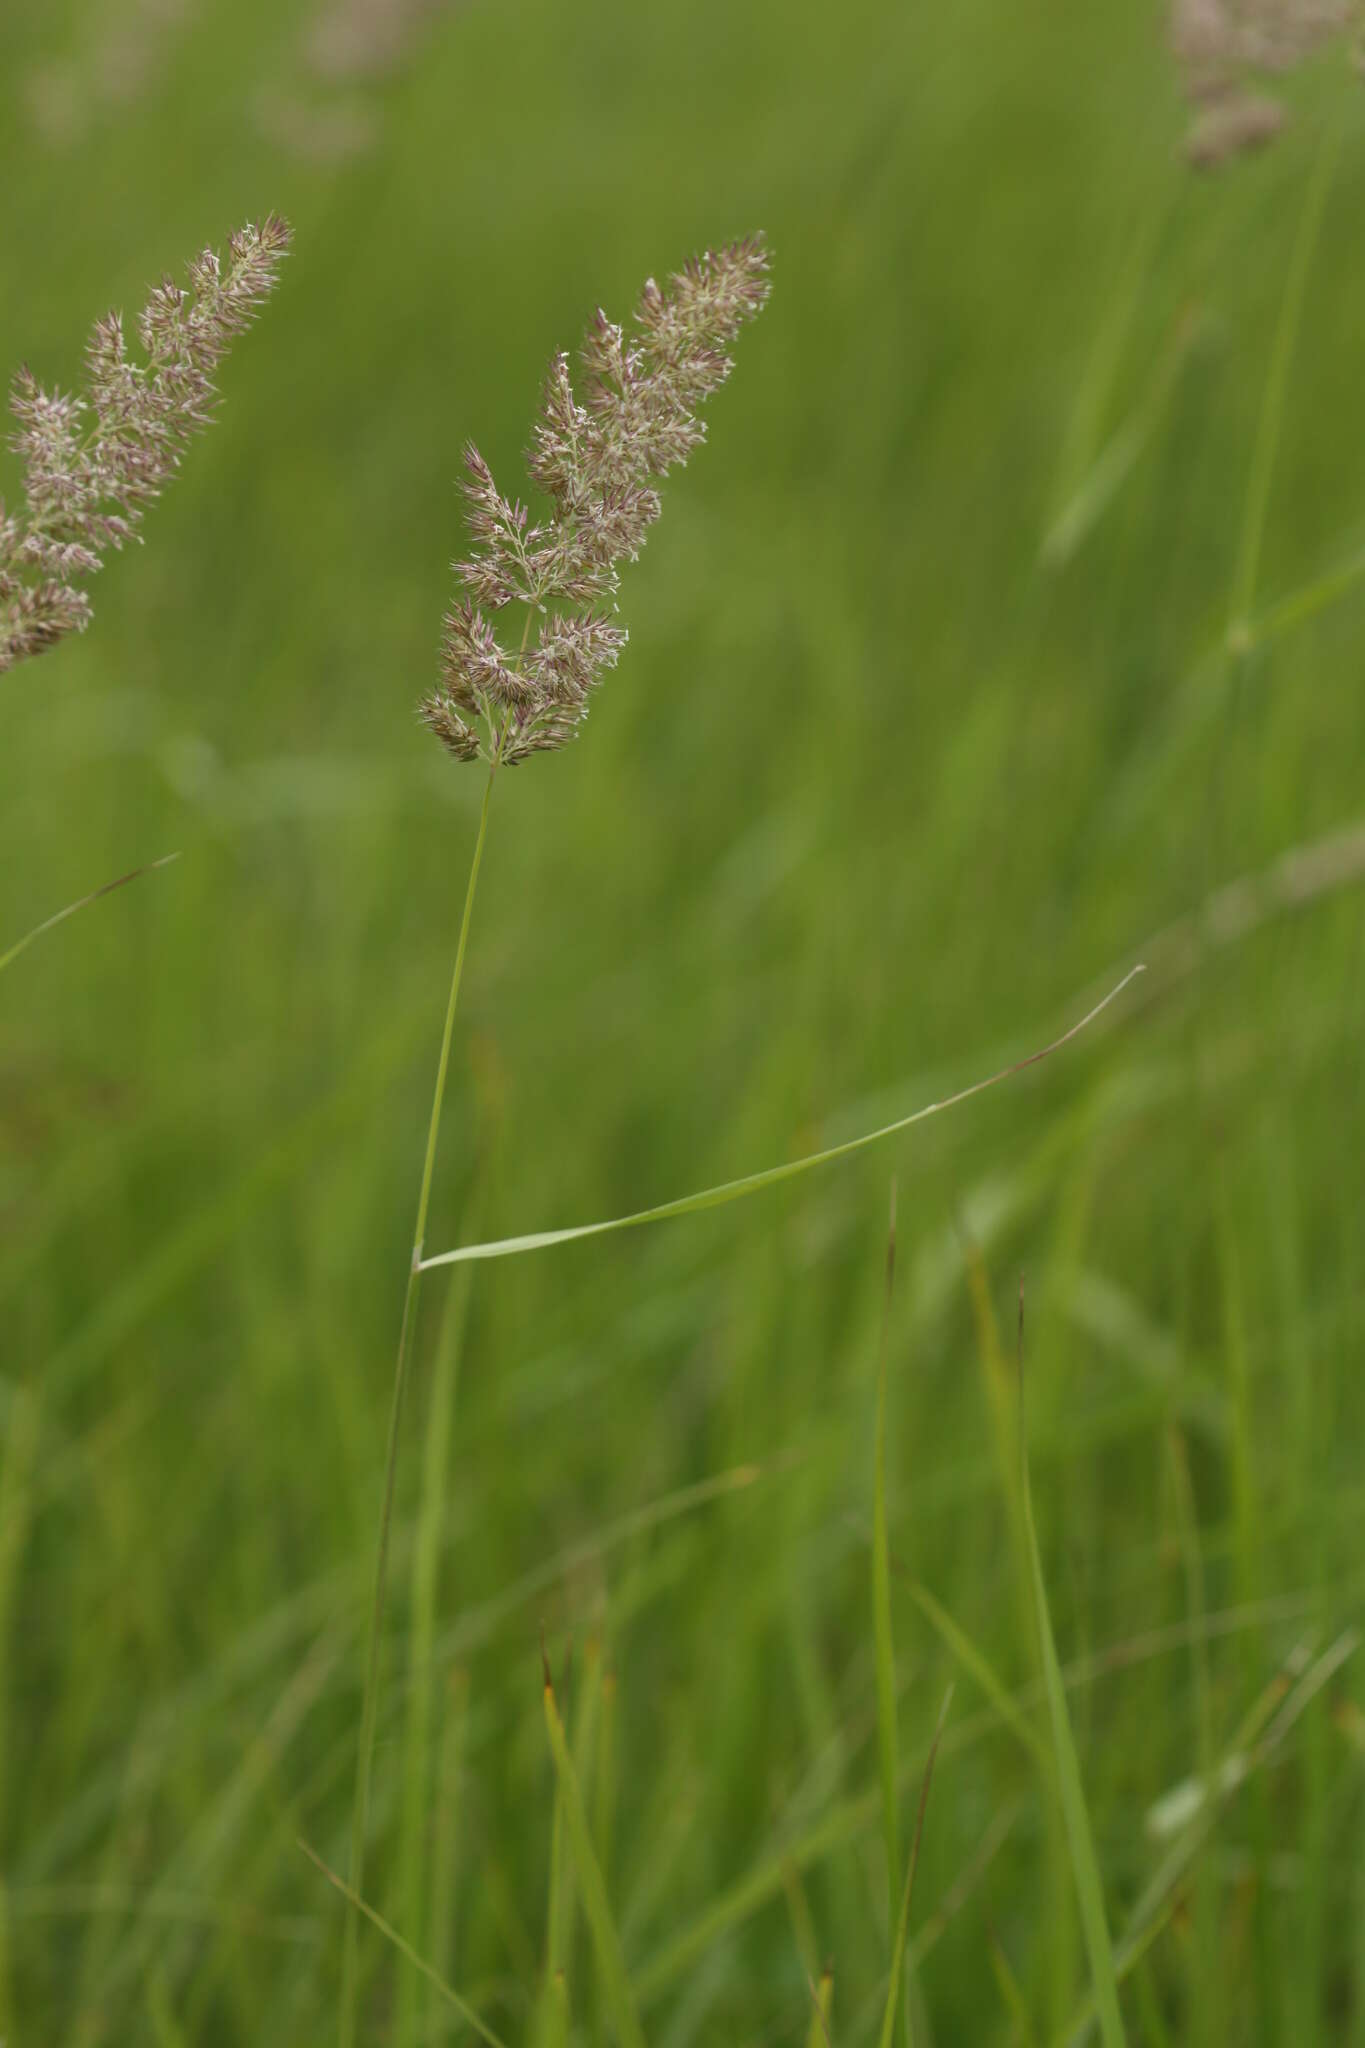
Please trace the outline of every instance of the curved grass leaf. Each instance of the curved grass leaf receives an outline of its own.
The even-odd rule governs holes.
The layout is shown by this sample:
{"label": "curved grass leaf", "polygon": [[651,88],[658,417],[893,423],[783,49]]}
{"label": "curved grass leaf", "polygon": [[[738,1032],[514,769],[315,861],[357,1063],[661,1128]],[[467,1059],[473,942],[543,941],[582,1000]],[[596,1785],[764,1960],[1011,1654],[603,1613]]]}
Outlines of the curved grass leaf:
{"label": "curved grass leaf", "polygon": [[1139,963],[1081,1019],[1050,1044],[983,1079],[877,1129],[818,1151],[620,1218],[460,1247],[422,1260],[420,1270],[478,1260],[509,1257],[721,1207],[851,1155],[967,1101],[1049,1057],[1082,1033],[1145,969]]}
{"label": "curved grass leaf", "polygon": [[121,876],[80,897],[40,923],[0,955],[0,973],[6,969],[39,938],[85,908],[142,877],[172,864],[180,858],[179,852],[173,852]]}

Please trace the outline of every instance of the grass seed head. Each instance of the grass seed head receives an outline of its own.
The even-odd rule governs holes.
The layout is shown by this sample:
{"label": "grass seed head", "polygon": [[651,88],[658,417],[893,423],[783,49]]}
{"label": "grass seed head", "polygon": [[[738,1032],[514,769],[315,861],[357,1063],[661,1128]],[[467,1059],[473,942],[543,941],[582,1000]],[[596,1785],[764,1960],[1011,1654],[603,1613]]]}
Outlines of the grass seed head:
{"label": "grass seed head", "polygon": [[216,396],[214,372],[233,341],[251,322],[274,286],[290,237],[285,221],[273,215],[232,235],[226,262],[206,248],[188,267],[188,289],[166,278],[152,291],[137,323],[143,361],[130,354],[120,314],[112,312],[96,322],[87,345],[85,386],[78,396],[44,389],[26,367],[14,379],[10,401],[16,427],[9,444],[24,464],[25,506],[12,515],[0,504],[0,672],[85,628],[91,617],[90,597],[77,585],[100,569],[102,554],[134,539],[144,510],[173,474],[189,441],[212,417]]}
{"label": "grass seed head", "polygon": [[1351,0],[1172,0],[1170,41],[1183,77],[1186,95],[1195,108],[1185,145],[1188,158],[1204,169],[1269,142],[1284,124],[1285,112],[1280,102],[1255,89],[1254,78],[1287,73],[1309,56],[1316,46],[1348,26],[1351,16]]}
{"label": "grass seed head", "polygon": [[[662,288],[650,278],[641,293],[630,333],[597,311],[580,350],[581,398],[575,391],[567,354],[551,362],[527,458],[528,472],[550,507],[537,524],[526,506],[501,494],[488,465],[472,442],[465,451],[469,559],[455,565],[464,594],[446,618],[440,683],[420,707],[422,719],[456,758],[514,761],[567,745],[586,715],[591,689],[618,660],[628,635],[613,617],[622,563],[635,560],[662,508],[657,482],[685,461],[706,436],[698,408],[731,372],[730,343],[767,300],[769,258],[762,236],[755,236],[693,259]],[[519,652],[506,654],[488,617],[515,603],[524,609],[527,624]]]}

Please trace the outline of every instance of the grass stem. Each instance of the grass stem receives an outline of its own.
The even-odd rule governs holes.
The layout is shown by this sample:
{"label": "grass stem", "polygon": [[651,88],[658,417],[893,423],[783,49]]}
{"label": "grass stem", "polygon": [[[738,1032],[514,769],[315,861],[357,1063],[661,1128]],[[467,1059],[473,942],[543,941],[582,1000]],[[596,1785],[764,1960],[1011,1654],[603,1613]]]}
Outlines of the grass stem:
{"label": "grass stem", "polygon": [[[372,1765],[377,1713],[379,1668],[398,1442],[420,1283],[421,1261],[453,1034],[495,776],[503,747],[500,742],[485,788],[460,925],[434,1091],[394,1375],[367,1652],[350,1843],[350,1889],[356,1896],[362,1893]],[[346,1916],[338,2037],[341,2048],[354,2048],[359,1957],[359,1912],[352,1902]]]}

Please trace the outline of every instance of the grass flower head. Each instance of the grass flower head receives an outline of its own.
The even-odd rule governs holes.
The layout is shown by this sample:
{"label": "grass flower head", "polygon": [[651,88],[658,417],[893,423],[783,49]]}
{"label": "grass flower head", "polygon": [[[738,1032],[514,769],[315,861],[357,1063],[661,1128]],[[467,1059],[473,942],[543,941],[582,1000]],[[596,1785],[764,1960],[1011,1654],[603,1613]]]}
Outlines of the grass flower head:
{"label": "grass flower head", "polygon": [[[768,252],[760,235],[693,259],[663,289],[651,278],[643,287],[630,333],[597,311],[580,353],[582,397],[575,390],[566,353],[551,363],[527,461],[530,476],[549,503],[548,516],[534,525],[526,505],[503,497],[487,464],[472,442],[465,451],[470,559],[455,566],[465,593],[446,618],[441,684],[421,705],[421,718],[457,759],[513,762],[566,745],[586,716],[590,691],[618,659],[628,637],[614,606],[622,563],[636,559],[662,507],[657,483],[689,457],[706,435],[698,408],[731,372],[729,345],[768,298]],[[526,623],[520,651],[508,654],[489,617],[512,605],[523,607]]]}
{"label": "grass flower head", "polygon": [[187,290],[166,278],[152,291],[137,326],[144,362],[130,353],[120,314],[112,312],[96,323],[87,345],[85,390],[78,396],[46,390],[25,367],[14,380],[10,406],[18,427],[9,445],[23,460],[26,492],[22,510],[11,514],[0,503],[0,673],[89,625],[92,604],[81,584],[99,569],[104,552],[133,540],[145,509],[173,474],[191,437],[211,420],[215,397],[214,372],[235,337],[246,328],[273,287],[289,241],[289,228],[273,215],[232,235],[226,262],[207,248],[189,266]]}

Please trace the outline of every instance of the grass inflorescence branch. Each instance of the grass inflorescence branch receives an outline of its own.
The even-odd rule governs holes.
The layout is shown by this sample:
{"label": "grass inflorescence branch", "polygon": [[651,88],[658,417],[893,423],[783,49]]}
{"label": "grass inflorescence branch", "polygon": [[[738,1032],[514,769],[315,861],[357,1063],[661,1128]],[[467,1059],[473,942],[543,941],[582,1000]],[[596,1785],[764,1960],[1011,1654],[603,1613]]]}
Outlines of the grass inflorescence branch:
{"label": "grass inflorescence branch", "polygon": [[174,473],[191,438],[210,421],[217,395],[213,375],[234,339],[248,327],[273,288],[291,237],[286,221],[273,214],[232,234],[226,260],[207,247],[189,264],[187,288],[167,277],[151,292],[137,323],[143,361],[130,351],[121,315],[112,311],[96,322],[86,346],[84,390],[74,395],[43,387],[26,366],[14,378],[9,404],[17,426],[9,444],[24,466],[24,504],[12,512],[0,501],[0,672],[45,651],[91,622],[92,606],[83,584],[100,568],[103,554],[136,538],[142,515]]}
{"label": "grass inflorescence branch", "polygon": [[[698,407],[731,373],[730,343],[767,302],[769,257],[761,235],[691,259],[665,286],[646,280],[630,333],[598,310],[581,347],[582,399],[575,392],[567,353],[557,355],[550,368],[526,464],[550,510],[535,524],[526,505],[504,496],[475,444],[465,450],[470,557],[454,566],[464,593],[446,618],[441,680],[419,709],[425,723],[457,759],[518,762],[537,752],[559,750],[573,737],[586,715],[590,691],[616,663],[628,637],[614,608],[622,563],[635,560],[662,508],[657,484],[706,438]],[[489,616],[511,606],[523,608],[521,652],[508,655]]]}

